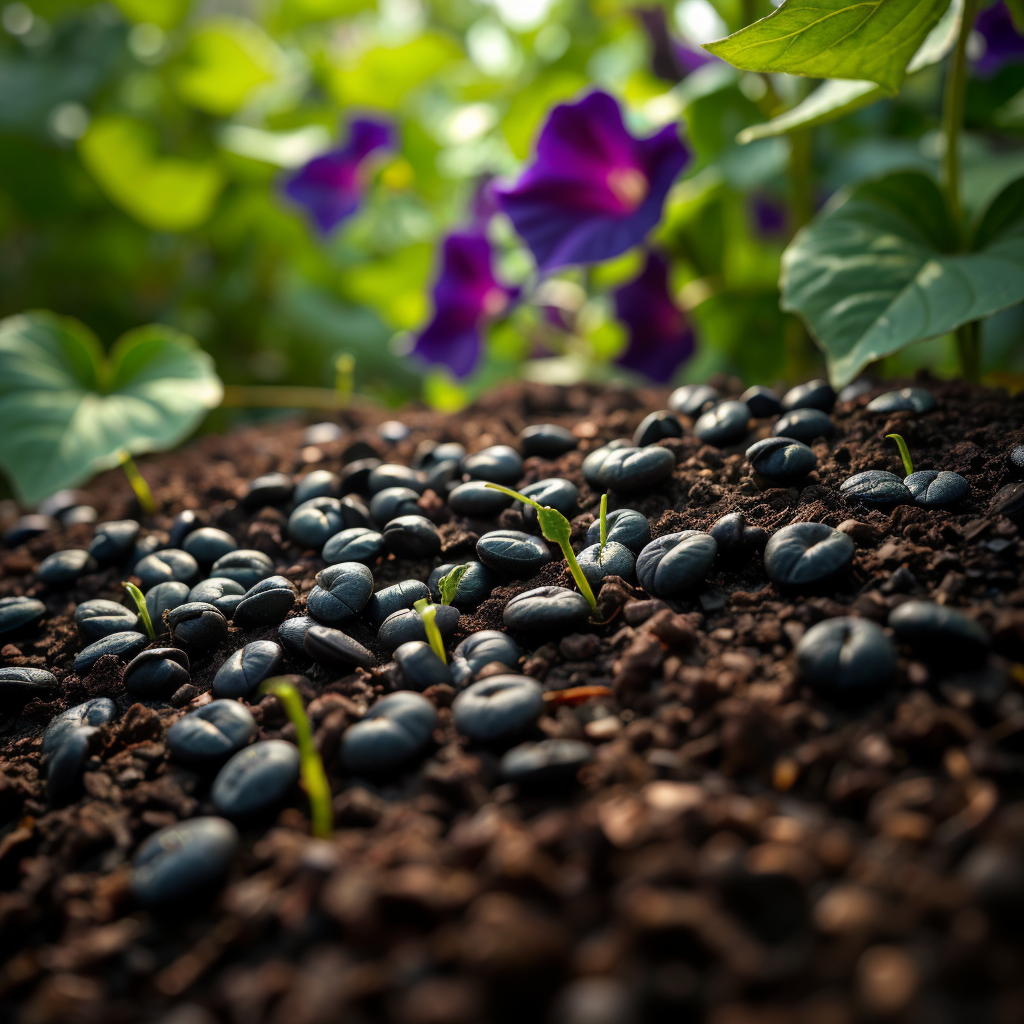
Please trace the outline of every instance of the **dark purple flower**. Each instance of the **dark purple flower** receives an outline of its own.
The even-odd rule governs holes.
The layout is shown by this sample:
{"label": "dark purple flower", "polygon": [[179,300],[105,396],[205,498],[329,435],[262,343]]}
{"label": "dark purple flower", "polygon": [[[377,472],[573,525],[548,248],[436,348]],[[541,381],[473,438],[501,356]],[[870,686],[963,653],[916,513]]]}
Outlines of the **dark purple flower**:
{"label": "dark purple flower", "polygon": [[366,158],[377,149],[394,147],[394,132],[391,124],[367,119],[356,119],[351,122],[347,144],[313,158],[286,181],[284,191],[287,196],[305,208],[318,229],[326,234],[357,210],[363,195],[366,183]]}
{"label": "dark purple flower", "polygon": [[478,181],[470,205],[470,222],[475,227],[484,230],[494,215],[500,211],[495,190],[495,180],[492,174],[484,174]]}
{"label": "dark purple flower", "polygon": [[670,380],[678,366],[692,355],[694,348],[694,333],[684,314],[675,304],[669,290],[669,267],[667,261],[656,252],[650,252],[644,269],[638,277],[615,291],[616,314],[629,330],[628,348],[615,360],[619,365],[643,374],[655,381],[664,383]]}
{"label": "dark purple flower", "polygon": [[420,335],[413,349],[413,353],[428,362],[446,364],[455,376],[463,377],[470,373],[478,360],[482,344],[482,328],[485,323],[503,313],[519,294],[517,290],[507,288],[498,282],[492,271],[490,244],[481,232],[472,230],[448,235],[443,242],[441,271],[433,292],[435,312],[431,321]]}
{"label": "dark purple flower", "polygon": [[1008,8],[1004,2],[999,2],[983,10],[978,14],[975,24],[975,30],[984,44],[984,50],[974,61],[975,70],[980,75],[986,77],[993,75],[1005,65],[1024,62],[1024,38],[1017,31]]}
{"label": "dark purple flower", "polygon": [[755,234],[764,239],[776,239],[787,235],[789,226],[789,218],[787,206],[783,200],[767,192],[758,190],[751,194],[748,199],[748,206],[753,222]]}
{"label": "dark purple flower", "polygon": [[513,187],[497,190],[499,203],[532,251],[541,270],[550,270],[570,264],[595,262],[615,257],[642,241],[659,220],[667,192],[690,156],[672,124],[647,139],[635,139],[625,128],[618,102],[605,92],[594,91],[576,103],[555,106],[541,132],[534,161]]}
{"label": "dark purple flower", "polygon": [[673,37],[668,26],[667,14],[664,7],[637,7],[634,12],[644,27],[650,43],[651,69],[654,75],[668,81],[677,82],[706,64],[720,60],[699,47]]}

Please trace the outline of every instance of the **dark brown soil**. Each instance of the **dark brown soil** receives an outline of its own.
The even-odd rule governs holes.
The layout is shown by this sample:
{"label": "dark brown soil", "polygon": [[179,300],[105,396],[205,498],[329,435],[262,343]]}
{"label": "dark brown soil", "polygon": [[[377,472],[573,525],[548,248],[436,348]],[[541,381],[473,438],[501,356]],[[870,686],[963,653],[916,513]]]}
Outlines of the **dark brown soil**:
{"label": "dark brown soil", "polygon": [[[110,657],[81,680],[69,668],[80,645],[70,615],[82,599],[122,597],[118,570],[89,575],[67,592],[44,592],[33,573],[54,549],[87,546],[92,527],[53,532],[1,556],[0,595],[41,595],[50,615],[38,637],[2,648],[0,664],[50,667],[64,686],[59,700],[3,710],[0,736],[0,1019],[26,1024],[263,1024],[622,1024],[708,1020],[714,1024],[849,1024],[876,1019],[925,1024],[1010,1024],[1024,1019],[1024,544],[1014,522],[989,510],[997,491],[1017,479],[1005,456],[1024,439],[1024,398],[932,381],[940,409],[926,415],[869,416],[863,399],[836,409],[837,438],[816,446],[820,468],[801,488],[758,491],[739,447],[720,452],[689,436],[664,443],[677,457],[669,484],[629,504],[651,517],[656,534],[707,526],[737,509],[770,532],[796,520],[842,526],[858,543],[853,569],[834,591],[809,597],[782,595],[769,583],[759,562],[713,576],[695,601],[665,604],[614,580],[600,593],[605,626],[533,649],[523,667],[549,690],[603,684],[615,694],[574,706],[552,700],[537,735],[589,738],[597,753],[572,790],[537,797],[498,781],[495,755],[467,748],[450,724],[450,688],[429,692],[441,710],[435,751],[419,770],[376,790],[352,786],[333,763],[339,736],[393,680],[386,666],[340,678],[304,662],[287,664],[301,683],[334,786],[337,832],[331,843],[311,840],[301,798],[269,825],[247,831],[228,886],[210,905],[168,919],[140,910],[129,895],[130,859],[141,840],[160,827],[209,810],[209,779],[168,761],[162,734],[183,709],[133,704]],[[516,386],[494,393],[464,415],[407,412],[412,437],[389,450],[372,429],[384,414],[352,412],[343,441],[303,449],[300,423],[213,437],[141,464],[164,511],[144,528],[167,531],[176,512],[195,507],[245,546],[260,549],[306,594],[324,562],[288,543],[279,509],[248,514],[238,502],[248,479],[270,470],[338,469],[368,444],[390,461],[408,462],[423,439],[463,441],[470,450],[512,441],[528,422],[562,422],[581,438],[579,450],[557,461],[528,460],[525,482],[561,474],[581,485],[580,539],[598,504],[579,471],[585,452],[632,429],[666,394]],[[989,629],[994,643],[987,664],[950,673],[902,657],[898,683],[874,704],[855,710],[832,707],[799,684],[791,649],[809,625],[829,616],[854,613],[884,623],[891,608],[914,596],[961,608]],[[919,467],[955,470],[969,479],[973,496],[953,513],[906,507],[876,512],[839,496],[840,481],[860,469],[900,469],[889,431],[903,433]],[[115,698],[122,714],[99,736],[77,803],[51,807],[40,774],[40,736],[56,712],[99,694]],[[445,550],[435,563],[388,562],[374,570],[378,584],[426,576],[435,564],[471,556],[477,535],[494,525],[455,519],[429,491],[423,510],[441,524]],[[530,581],[506,586],[460,623],[460,634],[500,626],[502,606],[514,593],[544,583],[571,583],[558,560]],[[130,492],[118,474],[106,474],[86,489],[102,520],[137,515]],[[233,631],[224,649],[193,663],[193,682],[204,692],[227,652],[273,631]],[[254,708],[263,738],[292,734],[275,697]]]}

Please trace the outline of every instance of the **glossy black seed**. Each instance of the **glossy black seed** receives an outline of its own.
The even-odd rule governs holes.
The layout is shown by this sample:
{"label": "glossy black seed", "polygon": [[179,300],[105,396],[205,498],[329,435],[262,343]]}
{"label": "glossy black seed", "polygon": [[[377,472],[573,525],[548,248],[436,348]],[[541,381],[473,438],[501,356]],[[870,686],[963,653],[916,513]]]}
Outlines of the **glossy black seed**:
{"label": "glossy black seed", "polygon": [[437,528],[431,521],[421,515],[404,515],[389,521],[382,530],[385,548],[399,557],[412,558],[430,558],[441,550],[441,538]]}
{"label": "glossy black seed", "polygon": [[231,579],[240,584],[247,590],[263,579],[273,574],[273,563],[267,555],[257,550],[242,549],[222,556],[213,565],[210,571],[210,577],[219,577]]}
{"label": "glossy black seed", "polygon": [[614,440],[591,452],[584,458],[581,469],[584,478],[590,486],[596,489],[604,489],[605,486],[602,475],[604,464],[611,456],[613,452],[625,448],[636,450],[629,439],[621,438]]}
{"label": "glossy black seed", "polygon": [[138,849],[133,862],[132,893],[143,906],[154,908],[167,907],[205,896],[222,882],[239,846],[238,832],[230,822],[218,817],[207,816],[194,818],[163,828],[146,839]]}
{"label": "glossy black seed", "polygon": [[843,388],[839,393],[836,400],[841,403],[851,402],[867,394],[874,388],[875,384],[870,378],[860,378]]}
{"label": "glossy black seed", "polygon": [[368,484],[370,473],[378,466],[382,464],[381,459],[374,457],[369,457],[350,462],[341,470],[339,487],[342,494],[348,494],[353,493],[368,496],[369,492]]}
{"label": "glossy black seed", "polygon": [[466,456],[466,448],[458,442],[446,442],[438,444],[429,439],[419,445],[413,461],[413,468],[418,469],[429,470],[443,463],[454,461],[458,463]]}
{"label": "glossy black seed", "polygon": [[540,685],[532,678],[511,674],[494,676],[472,684],[458,695],[452,705],[454,726],[464,735],[474,742],[483,745],[505,745],[520,737],[542,715],[544,702]]}
{"label": "glossy black seed", "polygon": [[5,531],[3,538],[5,546],[11,548],[19,546],[53,528],[56,524],[51,516],[39,514],[30,514],[20,518]]}
{"label": "glossy black seed", "polygon": [[1024,483],[1019,482],[1006,485],[997,492],[990,503],[989,510],[990,514],[1004,516],[1019,524],[1024,523]]}
{"label": "glossy black seed", "polygon": [[425,488],[425,476],[422,472],[403,465],[385,463],[374,468],[368,476],[367,487],[370,495],[375,495],[386,489],[393,488],[402,488],[409,489],[421,494]]}
{"label": "glossy black seed", "polygon": [[751,414],[748,405],[741,401],[729,400],[721,403],[698,418],[694,426],[695,435],[705,443],[723,447],[742,441],[747,435]]}
{"label": "glossy black seed", "polygon": [[[634,509],[619,509],[608,514],[606,518],[607,541],[622,544],[636,555],[651,541],[651,528],[647,517]],[[600,542],[600,520],[596,519],[588,528],[587,541],[592,544]]]}
{"label": "glossy black seed", "polygon": [[449,459],[432,466],[426,471],[425,490],[431,490],[444,497],[452,490],[460,476],[460,460]]}
{"label": "glossy black seed", "polygon": [[750,415],[755,418],[765,418],[777,415],[782,411],[782,403],[776,394],[769,388],[759,385],[750,387],[741,395],[739,400],[746,403],[750,411]]}
{"label": "glossy black seed", "polygon": [[107,521],[98,525],[89,548],[90,555],[101,565],[112,565],[125,559],[133,549],[140,532],[141,526],[136,520]]}
{"label": "glossy black seed", "polygon": [[76,607],[74,617],[79,633],[84,640],[90,643],[115,633],[138,630],[138,617],[136,612],[115,602],[102,599],[96,599],[83,602]]}
{"label": "glossy black seed", "polygon": [[[402,610],[392,614],[383,622],[378,633],[378,642],[389,650],[395,650],[404,643],[414,640],[427,640],[422,618],[415,610]],[[435,622],[444,641],[450,641],[458,625],[460,614],[457,608],[451,606],[437,605]]]}
{"label": "glossy black seed", "polygon": [[577,441],[569,429],[553,424],[535,424],[525,428],[519,435],[520,448],[524,457],[537,456],[548,459],[553,459],[577,448]]}
{"label": "glossy black seed", "polygon": [[380,424],[377,429],[379,436],[388,443],[395,444],[407,438],[410,433],[410,428],[402,422],[397,420],[389,420]]}
{"label": "glossy black seed", "polygon": [[41,752],[46,755],[57,749],[61,745],[68,734],[74,730],[87,727],[99,727],[113,720],[116,714],[116,706],[110,698],[102,697],[93,699],[64,711],[50,722],[43,734]]}
{"label": "glossy black seed", "polygon": [[528,578],[534,575],[539,568],[551,560],[550,551],[541,539],[520,531],[506,530],[498,530],[489,532],[481,536],[476,546],[476,551],[479,561],[488,567],[504,575],[519,578]]}
{"label": "glossy black seed", "polygon": [[236,700],[214,700],[177,720],[166,732],[166,742],[171,755],[180,762],[199,767],[216,765],[247,745],[256,734],[256,723],[250,711]]}
{"label": "glossy black seed", "polygon": [[372,528],[374,524],[369,508],[357,495],[347,494],[340,499],[340,507],[343,520],[343,527],[347,529],[352,528]]}
{"label": "glossy black seed", "polygon": [[576,558],[580,567],[595,593],[599,589],[604,578],[608,576],[618,576],[627,581],[632,581],[635,574],[635,557],[632,551],[623,545],[613,541],[608,541],[602,550],[600,543],[591,545],[581,551]]}
{"label": "glossy black seed", "polygon": [[801,522],[783,527],[769,539],[764,556],[764,566],[770,578],[779,585],[795,587],[811,586],[826,581],[847,568],[851,563],[855,548],[854,542],[849,536],[821,523]]}
{"label": "glossy black seed", "polygon": [[933,394],[927,389],[915,387],[910,387],[884,393],[871,400],[866,407],[867,411],[873,413],[891,413],[903,411],[909,411],[920,414],[930,411],[936,407],[936,400]]}
{"label": "glossy black seed", "polygon": [[369,511],[373,521],[382,525],[399,516],[419,514],[421,510],[419,504],[419,494],[410,488],[402,487],[385,488],[373,496],[370,502]]}
{"label": "glossy black seed", "polygon": [[373,575],[363,563],[347,562],[327,567],[316,575],[316,584],[307,597],[307,613],[320,622],[330,625],[339,625],[354,619],[366,605],[373,591]]}
{"label": "glossy black seed", "polygon": [[406,767],[422,756],[428,747],[437,718],[436,710],[429,700],[415,692],[400,691],[381,698],[369,711],[364,719],[347,730],[341,740],[341,760],[349,771],[355,774],[369,776],[386,776]]}
{"label": "glossy black seed", "polygon": [[197,511],[190,509],[185,509],[175,517],[168,535],[168,547],[179,548],[187,536],[204,525],[200,515]]}
{"label": "glossy black seed", "polygon": [[29,632],[39,625],[46,613],[46,606],[39,600],[23,596],[0,598],[0,640],[6,641]]}
{"label": "glossy black seed", "polygon": [[939,507],[953,504],[966,498],[970,492],[970,484],[963,476],[953,472],[929,470],[920,470],[905,478],[904,483],[918,504],[925,507]]}
{"label": "glossy black seed", "polygon": [[363,610],[363,617],[377,630],[389,616],[397,611],[412,608],[416,601],[423,599],[430,599],[430,592],[427,585],[418,580],[409,579],[387,587],[373,594]]}
{"label": "glossy black seed", "polygon": [[345,525],[340,500],[328,495],[311,499],[294,509],[289,517],[287,528],[290,539],[305,548],[321,549],[329,538],[342,530]]}
{"label": "glossy black seed", "polygon": [[816,379],[791,388],[782,398],[782,408],[786,411],[808,408],[820,410],[829,414],[835,406],[836,394],[828,382],[820,379]]}
{"label": "glossy black seed", "polygon": [[283,621],[293,606],[297,596],[295,587],[289,580],[282,576],[275,575],[261,581],[248,590],[240,603],[236,606],[233,617],[235,625],[245,628],[274,625]]}
{"label": "glossy black seed", "polygon": [[804,679],[813,687],[824,694],[838,698],[870,697],[892,680],[896,672],[896,655],[892,643],[879,625],[866,619],[847,617],[824,620],[814,625],[802,637],[796,647],[797,660]]}
{"label": "glossy black seed", "polygon": [[947,664],[961,665],[982,662],[989,646],[989,635],[980,624],[953,608],[921,600],[909,600],[900,605],[889,614],[888,624],[893,629],[897,643],[909,645],[916,655],[940,665]]}
{"label": "glossy black seed", "polygon": [[438,657],[425,641],[412,641],[401,645],[395,651],[393,657],[399,669],[404,688],[421,692],[431,686],[442,684],[451,684],[453,680],[449,666]]}
{"label": "glossy black seed", "polygon": [[1008,456],[1008,460],[1016,469],[1024,471],[1024,445],[1018,445],[1011,450]]}
{"label": "glossy black seed", "polygon": [[144,558],[165,546],[162,536],[158,534],[152,534],[138,539],[125,564],[129,572],[133,571],[136,565]]}
{"label": "glossy black seed", "polygon": [[317,469],[307,474],[296,483],[293,495],[293,499],[296,505],[300,505],[314,498],[328,496],[337,498],[340,494],[340,479],[336,473],[323,469]]}
{"label": "glossy black seed", "polygon": [[26,701],[36,697],[44,697],[57,690],[59,685],[55,676],[47,670],[35,668],[9,666],[11,667],[0,667],[0,702],[6,704]]}
{"label": "glossy black seed", "polygon": [[322,557],[329,564],[336,564],[342,562],[359,562],[369,565],[374,563],[382,555],[384,548],[383,536],[378,531],[361,527],[355,527],[340,531],[327,541],[322,550]]}
{"label": "glossy black seed", "polygon": [[807,445],[793,439],[779,436],[774,436],[759,441],[746,450],[746,457],[755,471],[769,483],[781,486],[789,486],[803,480],[817,465],[817,456]]}
{"label": "glossy black seed", "polygon": [[319,446],[333,443],[342,440],[345,435],[345,429],[338,424],[330,421],[324,421],[307,427],[303,435],[303,445],[308,446]]}
{"label": "glossy black seed", "polygon": [[641,422],[634,433],[632,440],[635,447],[644,447],[657,442],[666,438],[679,438],[683,436],[683,429],[682,425],[674,414],[666,409],[649,413]]}
{"label": "glossy black seed", "polygon": [[132,631],[124,631],[111,634],[96,641],[87,646],[77,655],[72,664],[73,671],[80,676],[86,675],[100,658],[106,655],[113,655],[123,658],[130,658],[145,648],[151,642],[145,634]]}
{"label": "glossy black seed", "polygon": [[96,570],[98,564],[85,549],[69,549],[56,552],[48,556],[41,562],[37,571],[37,577],[43,583],[52,587],[69,586],[81,576]]}
{"label": "glossy black seed", "polygon": [[300,769],[300,757],[296,746],[283,740],[272,739],[257,742],[235,753],[219,771],[211,788],[211,797],[216,809],[227,817],[241,819],[259,816],[277,809],[290,795],[299,779]]}
{"label": "glossy black seed", "polygon": [[317,622],[308,616],[302,615],[287,619],[278,626],[277,635],[283,646],[293,657],[305,656],[304,641],[306,633]]}
{"label": "glossy black seed", "polygon": [[57,518],[61,525],[66,528],[71,526],[95,523],[97,519],[97,511],[93,506],[87,505],[77,505],[60,513]]}
{"label": "glossy black seed", "polygon": [[529,789],[560,787],[575,780],[580,769],[593,758],[593,747],[588,743],[572,739],[556,738],[521,744],[505,753],[499,764],[499,772],[505,780]]}
{"label": "glossy black seed", "polygon": [[135,566],[133,572],[140,580],[141,590],[146,591],[160,583],[167,582],[191,583],[199,574],[199,567],[195,558],[183,550],[175,549],[164,549],[142,558]]}
{"label": "glossy black seed", "polygon": [[71,730],[66,733],[47,759],[46,768],[46,784],[47,794],[51,801],[62,802],[78,795],[85,763],[89,755],[92,738],[97,731],[94,727],[85,726]]}
{"label": "glossy black seed", "polygon": [[561,636],[578,631],[587,625],[590,615],[590,605],[581,594],[563,587],[543,586],[518,594],[507,603],[503,612],[503,624],[513,633],[529,635]]}
{"label": "glossy black seed", "polygon": [[448,493],[447,504],[456,515],[479,518],[493,518],[512,504],[513,499],[501,492],[488,487],[485,481],[474,480],[457,485]]}
{"label": "glossy black seed", "polygon": [[644,448],[623,447],[613,450],[601,464],[598,476],[602,486],[620,493],[631,493],[649,488],[670,476],[675,465],[675,457],[669,449],[657,445]]}
{"label": "glossy black seed", "polygon": [[[158,584],[147,592],[145,599],[146,607],[155,631],[157,635],[165,631],[163,616],[165,611],[169,611],[192,600],[190,587],[186,583],[174,582],[167,582]],[[136,628],[133,626],[124,626],[123,628]]]}
{"label": "glossy black seed", "polygon": [[159,701],[169,699],[177,689],[190,682],[189,660],[185,652],[176,648],[151,648],[138,655],[126,666],[123,677],[124,686],[131,695],[141,700]]}
{"label": "glossy black seed", "polygon": [[216,608],[227,618],[232,618],[236,608],[243,598],[247,589],[240,583],[231,578],[214,576],[199,583],[190,590],[188,598],[188,602],[201,602],[211,604]]}
{"label": "glossy black seed", "polygon": [[483,480],[514,487],[522,477],[523,461],[519,453],[507,445],[495,445],[465,457],[462,462],[462,471],[471,479]]}
{"label": "glossy black seed", "polygon": [[[578,514],[578,489],[570,480],[554,477],[542,480],[521,489],[521,493],[543,505],[553,507],[569,520]],[[526,523],[534,527],[537,522],[537,511],[531,506],[516,502],[516,506],[521,512]]]}
{"label": "glossy black seed", "polygon": [[637,559],[636,572],[640,584],[647,593],[654,597],[676,597],[693,590],[706,580],[717,554],[717,543],[711,535],[698,531],[689,530],[663,536],[654,540],[643,549]]}
{"label": "glossy black seed", "polygon": [[843,482],[840,487],[840,492],[848,497],[857,499],[867,504],[878,505],[911,504],[914,499],[912,494],[901,478],[891,473],[878,470],[868,470],[854,475]]}
{"label": "glossy black seed", "polygon": [[376,663],[376,659],[372,653],[349,636],[339,630],[313,623],[306,629],[303,639],[303,650],[308,657],[319,664],[334,668],[349,670],[355,667],[372,668]]}
{"label": "glossy black seed", "polygon": [[483,630],[471,634],[456,647],[452,657],[451,666],[453,677],[459,686],[467,685],[485,666],[497,663],[503,665],[510,670],[515,670],[524,653],[515,640],[506,633],[496,630]]}
{"label": "glossy black seed", "polygon": [[75,489],[61,489],[39,503],[37,511],[41,514],[52,517],[56,517],[71,508],[81,503],[86,497],[84,493]]}
{"label": "glossy black seed", "polygon": [[227,619],[215,606],[204,602],[189,602],[174,609],[168,613],[167,622],[174,640],[189,649],[198,652],[209,650],[217,646],[226,638],[228,631]]}
{"label": "glossy black seed", "polygon": [[250,482],[243,503],[246,507],[253,509],[264,507],[270,505],[283,505],[291,498],[293,491],[293,484],[291,478],[284,473],[272,472],[259,477]]}
{"label": "glossy black seed", "polygon": [[793,439],[808,444],[820,437],[829,438],[835,433],[835,426],[827,413],[817,409],[805,408],[791,411],[776,421],[772,434]]}
{"label": "glossy black seed", "polygon": [[251,696],[262,682],[279,671],[283,661],[283,653],[279,644],[266,640],[257,640],[232,653],[217,671],[212,684],[212,693],[219,698],[246,698]]}
{"label": "glossy black seed", "polygon": [[182,548],[196,559],[198,563],[209,565],[228,553],[238,549],[238,545],[232,536],[225,531],[210,527],[202,527],[187,535],[182,544]]}
{"label": "glossy black seed", "polygon": [[716,389],[707,385],[691,384],[679,387],[672,392],[668,400],[668,406],[673,411],[691,418],[695,419],[721,399],[721,393]]}
{"label": "glossy black seed", "polygon": [[750,526],[741,512],[724,515],[708,529],[709,535],[714,538],[718,546],[717,558],[720,562],[736,566],[746,562],[756,554],[764,549],[768,539],[768,533],[763,528]]}
{"label": "glossy black seed", "polygon": [[[474,609],[483,601],[489,597],[494,588],[500,584],[502,578],[499,573],[477,561],[462,563],[469,567],[459,581],[455,596],[451,603],[458,608],[466,611]],[[439,588],[440,579],[456,568],[457,563],[445,563],[432,571],[427,582],[431,598],[435,603],[439,603],[441,599]]]}

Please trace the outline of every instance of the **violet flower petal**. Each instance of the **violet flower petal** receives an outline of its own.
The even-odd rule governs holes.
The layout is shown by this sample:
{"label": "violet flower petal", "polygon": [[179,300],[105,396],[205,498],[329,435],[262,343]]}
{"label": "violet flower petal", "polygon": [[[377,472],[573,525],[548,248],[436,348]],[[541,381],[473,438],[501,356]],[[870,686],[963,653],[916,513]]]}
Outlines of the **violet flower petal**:
{"label": "violet flower petal", "polygon": [[984,51],[974,62],[974,67],[977,74],[984,77],[990,77],[1000,70],[1004,65],[1024,62],[1024,38],[1017,31],[1008,8],[1004,2],[1000,2],[979,12],[976,19],[974,29],[984,42]]}

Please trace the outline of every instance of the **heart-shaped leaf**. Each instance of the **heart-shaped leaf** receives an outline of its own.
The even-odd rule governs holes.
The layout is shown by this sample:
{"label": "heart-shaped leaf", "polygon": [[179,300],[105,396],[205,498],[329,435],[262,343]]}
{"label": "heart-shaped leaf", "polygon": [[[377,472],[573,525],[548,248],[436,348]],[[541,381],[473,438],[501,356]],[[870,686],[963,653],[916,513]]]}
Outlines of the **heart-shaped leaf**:
{"label": "heart-shaped leaf", "polygon": [[128,332],[118,340],[107,358],[94,334],[81,322],[46,312],[34,312],[0,320],[0,462],[24,502],[35,503],[58,490],[82,482],[96,472],[116,465],[122,452],[133,454],[170,448],[187,436],[198,424],[207,410],[218,405],[224,392],[210,357],[188,336],[166,326],[152,325]]}

